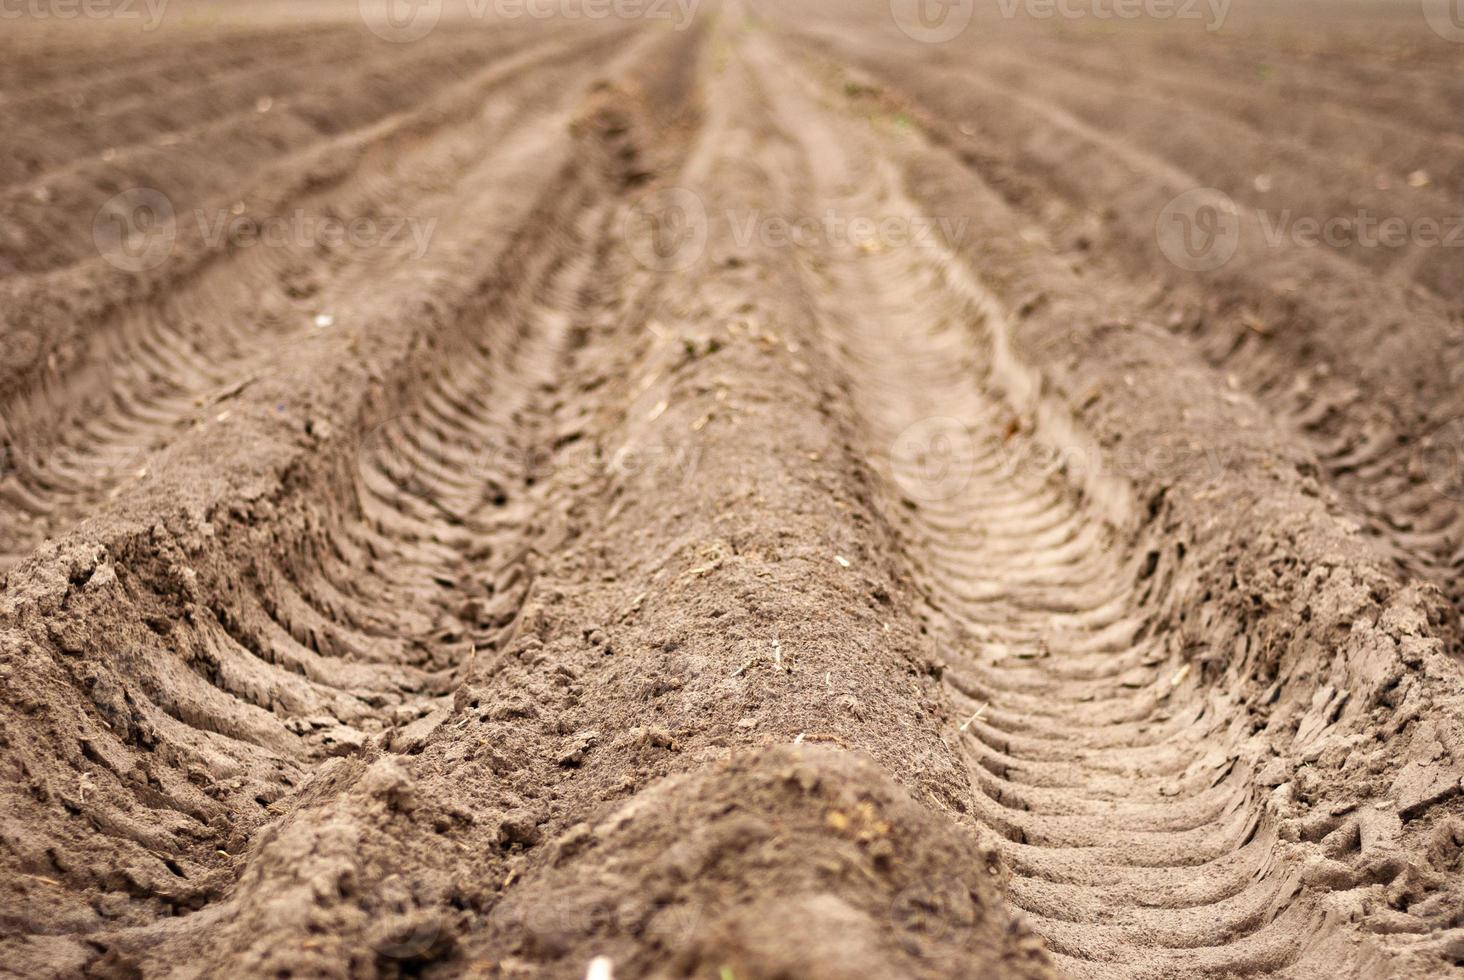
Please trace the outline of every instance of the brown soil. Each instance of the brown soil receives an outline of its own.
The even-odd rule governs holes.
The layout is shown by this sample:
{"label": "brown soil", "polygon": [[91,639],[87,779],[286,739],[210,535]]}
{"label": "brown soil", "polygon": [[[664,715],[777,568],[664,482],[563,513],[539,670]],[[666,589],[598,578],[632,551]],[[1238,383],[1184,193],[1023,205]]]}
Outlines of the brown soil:
{"label": "brown soil", "polygon": [[[406,44],[373,36],[352,4],[194,4],[158,28],[27,15],[0,40],[0,972],[30,977],[941,977],[1438,976],[1464,972],[1464,479],[1460,357],[1464,268],[1449,247],[1308,246],[1269,235],[1270,213],[1464,218],[1463,49],[1432,34],[1412,5],[1237,7],[1224,28],[1008,19],[984,12],[955,40],[923,45],[897,30],[887,3],[703,5],[686,24],[649,18],[455,19]],[[1154,231],[1170,200],[1214,187],[1238,206],[1235,256],[1211,271],[1181,270]],[[118,193],[170,209],[132,251],[107,238]],[[301,216],[387,232],[325,239],[299,231]],[[233,222],[294,230],[273,242],[210,231]]]}

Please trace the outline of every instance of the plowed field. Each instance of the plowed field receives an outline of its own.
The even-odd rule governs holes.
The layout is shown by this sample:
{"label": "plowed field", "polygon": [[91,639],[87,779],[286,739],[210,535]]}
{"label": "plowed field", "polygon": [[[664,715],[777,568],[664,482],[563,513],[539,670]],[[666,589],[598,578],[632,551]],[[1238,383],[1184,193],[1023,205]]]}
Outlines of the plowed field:
{"label": "plowed field", "polygon": [[32,977],[902,978],[907,977],[1432,977],[1464,974],[1464,27],[1446,4],[1043,1],[645,2],[26,0],[0,19],[0,974]]}

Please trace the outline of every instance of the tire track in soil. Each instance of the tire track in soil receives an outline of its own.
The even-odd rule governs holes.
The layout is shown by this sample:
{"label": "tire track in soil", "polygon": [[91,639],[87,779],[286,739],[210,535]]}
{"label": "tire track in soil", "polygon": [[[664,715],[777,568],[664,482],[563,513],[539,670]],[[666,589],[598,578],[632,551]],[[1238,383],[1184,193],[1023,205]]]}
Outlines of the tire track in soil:
{"label": "tire track in soil", "polygon": [[[1052,140],[1051,144],[1011,142],[1043,162],[1062,161],[1046,175],[1073,197],[1068,185],[1083,179],[1065,168],[1076,148],[1112,162],[1102,169],[1141,179],[1139,185],[1171,197],[1195,188],[1216,187],[1228,193],[1239,207],[1245,239],[1255,244],[1265,240],[1258,217],[1267,204],[1282,200],[1298,215],[1349,214],[1362,210],[1410,219],[1425,215],[1442,219],[1453,211],[1452,203],[1439,188],[1402,186],[1387,196],[1372,183],[1377,165],[1372,164],[1362,182],[1346,160],[1296,144],[1290,132],[1275,137],[1227,118],[1207,104],[1172,120],[1165,117],[1175,102],[1138,85],[1133,92],[1100,78],[1087,78],[1059,63],[1048,70],[1034,69],[1029,60],[1003,51],[979,61],[949,60],[922,66],[968,96],[967,112],[983,121],[984,137],[1004,138],[1037,130]],[[1453,266],[1434,262],[1432,269],[1416,267],[1420,258],[1447,257],[1441,249],[1369,250],[1353,242],[1353,246],[1317,249],[1356,273],[1391,274],[1377,263],[1394,259],[1406,283],[1441,306],[1458,303],[1461,284],[1452,277]],[[889,58],[891,50],[875,38],[831,29],[820,37],[859,58]],[[1254,175],[1237,169],[1237,159],[1262,167],[1275,183],[1270,198],[1254,189]],[[985,121],[1014,107],[1022,111],[1002,120]],[[1122,199],[1114,197],[1108,206],[1117,207]],[[1152,220],[1141,232],[1152,234]]]}
{"label": "tire track in soil", "polygon": [[[945,855],[981,856],[944,839],[965,799],[919,751],[944,714],[917,686],[938,675],[960,723],[946,733],[966,764],[976,822],[990,828],[1015,875],[1010,896],[1071,972],[1091,976],[1222,975],[1321,968],[1307,954],[1343,935],[1337,920],[1322,920],[1317,890],[1361,887],[1341,860],[1379,833],[1369,818],[1332,814],[1303,839],[1328,838],[1339,860],[1303,868],[1287,848],[1243,744],[1253,731],[1233,695],[1185,682],[1153,628],[1166,588],[1115,532],[1136,502],[1111,485],[1076,483],[1052,460],[1099,452],[1053,403],[1027,418],[1039,378],[1016,359],[1003,306],[947,248],[827,241],[793,263],[766,249],[731,250],[706,269],[629,290],[607,258],[627,203],[574,162],[563,134],[591,69],[581,63],[539,103],[508,87],[522,125],[479,119],[392,158],[438,160],[442,186],[400,186],[396,171],[353,178],[344,199],[462,202],[429,265],[376,282],[372,265],[315,268],[345,322],[367,322],[375,304],[460,298],[441,332],[410,324],[394,335],[424,341],[376,387],[323,391],[335,418],[372,419],[341,437],[307,414],[307,428],[329,451],[282,474],[279,501],[240,503],[233,555],[204,591],[185,581],[186,616],[136,613],[170,647],[157,656],[116,651],[122,694],[99,685],[56,614],[56,661],[116,730],[79,737],[76,787],[37,763],[53,746],[6,743],[34,801],[63,808],[64,846],[24,857],[71,883],[109,867],[110,925],[88,910],[51,918],[19,903],[5,924],[82,969],[136,970],[128,957],[163,939],[245,975],[303,962],[368,973],[442,968],[449,918],[485,912],[527,867],[530,885],[510,894],[507,939],[484,926],[471,944],[491,970],[550,973],[572,952],[601,952],[605,907],[620,951],[643,967],[685,923],[657,921],[696,887],[731,884],[745,893],[718,927],[807,930],[806,943],[747,930],[751,961],[797,976],[803,944],[831,971],[899,963],[884,924],[896,911],[807,900],[831,841],[845,845],[851,903],[878,899],[907,855],[830,835],[831,816],[892,799],[876,773],[776,752],[761,781],[708,772],[637,791],[678,749],[669,730],[636,730],[595,751],[612,725],[693,715],[698,764],[750,743],[749,721],[777,743],[814,720],[926,790],[943,814],[900,811],[909,828],[931,828]],[[737,67],[711,94],[696,153],[678,176],[733,212],[802,208],[921,221],[889,144],[847,117],[751,26],[710,48]],[[690,429],[774,457],[744,495],[633,478],[583,482],[545,472],[594,410],[631,435]],[[378,852],[413,794],[448,785],[495,733],[538,762],[512,762],[487,751],[479,803],[542,761],[556,840],[533,850],[539,826],[516,812],[491,829],[444,808]],[[765,893],[753,875],[708,881],[685,870],[779,839],[759,826],[747,795],[777,785],[773,825],[790,792],[814,819],[813,850],[779,864],[783,894]],[[137,403],[119,405],[107,431],[78,430],[82,446],[151,440],[195,457],[206,433],[158,436],[191,409],[155,403],[145,381]],[[886,563],[910,567],[927,624],[946,652],[944,671],[919,672],[883,578]],[[545,542],[533,538],[560,507],[611,528],[565,561],[531,604]],[[723,671],[728,628],[755,639],[792,610],[805,619],[772,644],[808,661]],[[733,357],[701,335],[630,337],[646,318],[681,305],[699,326],[725,303]],[[75,603],[138,580],[129,564],[173,558],[101,553],[61,591]],[[620,297],[623,318],[595,339],[626,377],[578,376],[575,350],[589,338],[591,300]],[[836,532],[870,570],[773,590],[829,556],[793,513]],[[118,356],[186,377],[170,337],[126,326]],[[894,550],[861,511],[867,499],[837,464],[876,471]],[[978,956],[1014,955],[1021,925],[983,918]],[[641,607],[663,571],[697,564],[665,590],[704,620]],[[737,943],[702,932],[677,955],[712,970]],[[467,888],[420,883],[457,860],[496,879]],[[361,340],[309,334],[297,346],[322,363]],[[726,617],[729,592],[698,584],[719,574],[757,599]],[[606,748],[654,755],[654,766],[603,769]],[[0,816],[9,846],[29,815],[43,841],[56,825],[19,811]],[[842,401],[853,402],[862,449],[840,444]],[[827,355],[805,401],[799,349]],[[607,587],[617,566],[650,587],[636,599]],[[831,676],[841,667],[867,685],[834,703]],[[230,256],[222,270],[249,280],[279,273]],[[142,499],[135,485],[94,508],[104,518]],[[657,61],[648,45],[623,53],[611,73]],[[192,302],[219,301],[205,274],[181,287]],[[782,391],[789,438],[775,437],[769,394]],[[702,532],[718,534],[709,564],[687,561]],[[132,850],[104,853],[72,832],[82,827]],[[585,823],[620,792],[634,795],[590,831]],[[295,345],[260,358],[287,378]],[[994,885],[949,879],[962,903]],[[817,943],[847,926],[868,945]],[[920,922],[898,940],[907,953],[928,938]],[[848,399],[818,388],[831,373],[848,381]],[[50,555],[26,567],[53,576],[66,566]],[[639,887],[638,906],[597,905]],[[812,788],[847,777],[842,798]],[[835,460],[796,444],[813,435]],[[811,681],[817,703],[789,694]],[[697,704],[693,687],[724,696]],[[555,888],[577,885],[574,907]]]}
{"label": "tire track in soil", "polygon": [[[1311,947],[1321,914],[1308,897],[1300,899],[1301,869],[1284,860],[1256,773],[1233,752],[1248,732],[1232,704],[1178,692],[1184,679],[1149,626],[1161,597],[1144,592],[1139,560],[1119,548],[1104,495],[1063,476],[1063,458],[1096,459],[1099,452],[1074,432],[1037,432],[1000,393],[1032,389],[1033,378],[1006,352],[1011,328],[1000,305],[937,240],[924,247],[886,247],[877,241],[820,257],[809,273],[824,279],[829,343],[853,383],[852,396],[865,422],[870,461],[887,488],[886,515],[904,542],[935,633],[947,648],[945,680],[961,724],[957,734],[979,805],[973,815],[1002,838],[997,849],[1014,871],[1009,898],[1045,940],[1059,965],[1079,977],[1227,976],[1294,968]],[[813,177],[810,213],[892,217],[914,227],[924,217],[903,191],[899,173],[870,141],[839,125],[786,72],[780,85],[782,130],[800,135]],[[760,78],[776,74],[774,55],[762,54]]]}
{"label": "tire track in soil", "polygon": [[[1046,976],[1046,962],[1030,932],[1010,924],[998,904],[988,855],[867,762],[820,745],[761,753],[773,731],[786,744],[806,725],[811,739],[841,742],[836,733],[916,763],[915,783],[943,789],[954,767],[917,756],[906,729],[912,717],[928,718],[934,684],[916,669],[910,623],[894,638],[862,576],[835,571],[809,591],[809,571],[830,567],[824,544],[798,516],[815,507],[826,525],[862,495],[835,502],[825,489],[844,484],[838,441],[813,475],[790,446],[837,439],[807,382],[808,368],[767,335],[745,334],[746,321],[768,316],[793,339],[813,332],[781,256],[743,249],[691,276],[650,275],[633,267],[621,236],[631,228],[621,186],[605,199],[562,192],[544,223],[598,227],[594,248],[563,254],[592,257],[596,314],[570,328],[571,346],[595,345],[540,401],[554,419],[536,441],[583,435],[594,442],[663,438],[678,443],[703,407],[730,433],[757,419],[715,466],[715,488],[635,468],[575,472],[559,457],[544,487],[559,535],[591,539],[574,552],[543,555],[553,566],[525,610],[492,655],[466,663],[448,723],[435,716],[387,733],[380,753],[320,768],[295,809],[263,836],[235,895],[184,922],[105,940],[125,964],[154,937],[202,946],[204,963],[272,976],[274,964],[333,964],[348,958],[353,971],[574,975],[610,941],[626,952],[629,974],[699,975],[729,962],[754,964],[746,976],[813,963],[880,964],[873,975],[939,977],[942,962],[921,959],[965,949],[976,963],[1001,961],[1011,976]],[[776,162],[741,77],[718,92],[680,179],[706,186],[709,201],[764,200],[764,167]],[[603,832],[623,832],[632,812],[667,825],[679,845],[634,858],[639,840],[622,849],[644,878],[618,906],[603,903],[631,879],[573,863],[586,820],[604,818]],[[798,916],[827,939],[814,943],[731,941],[697,917],[703,890],[735,929],[746,902],[726,899],[754,887],[768,907]],[[712,862],[762,818],[770,834],[752,865],[707,872],[668,897],[690,847]],[[383,470],[399,485],[440,457],[433,412],[408,440],[394,428]],[[684,339],[643,325],[685,303],[685,329],[703,330],[702,315],[729,318],[730,341],[716,357],[690,354]],[[883,853],[855,833],[828,835],[829,808],[886,813],[900,829]],[[732,669],[780,621],[800,658],[798,678],[767,667]],[[554,270],[549,295],[574,293],[584,260],[540,260],[543,229],[538,223],[515,253]],[[433,533],[454,537],[475,522],[458,488],[444,484],[414,519],[454,514]],[[908,910],[898,945],[888,939],[892,901],[920,902],[933,880],[958,886],[955,910]],[[820,608],[845,608],[848,600],[863,608],[848,616],[869,656],[848,662],[848,634],[817,619]],[[810,844],[852,880],[847,898],[808,903],[809,888],[826,888],[829,865],[806,860]],[[568,890],[515,881],[536,865],[539,872],[590,873]],[[612,168],[626,167],[616,112],[604,124]],[[819,924],[847,925],[852,917],[875,939],[854,945]],[[585,634],[587,613],[615,636],[616,651]],[[641,790],[669,764],[696,777]],[[695,548],[716,534],[721,575]],[[940,861],[950,853],[976,858],[952,873]],[[645,406],[662,393],[679,403],[662,414]],[[705,766],[731,746],[741,749],[728,766]],[[702,625],[693,630],[681,611],[690,603]],[[739,725],[752,711],[768,732]],[[921,738],[938,737],[934,722],[920,721]],[[598,930],[607,922],[627,930],[610,939]],[[536,523],[534,502],[513,523]],[[773,560],[763,550],[787,549],[792,560]],[[333,923],[323,935],[300,920]],[[499,336],[490,365],[512,339]],[[568,759],[565,743],[587,738]],[[747,633],[741,645],[719,631]],[[644,548],[647,533],[667,548]],[[544,348],[541,365],[561,358]]]}
{"label": "tire track in soil", "polygon": [[285,247],[221,248],[223,256],[177,288],[114,313],[112,323],[99,325],[88,369],[45,380],[39,391],[10,399],[0,423],[8,450],[0,480],[0,511],[7,519],[0,537],[0,572],[18,561],[41,539],[83,519],[93,507],[150,475],[156,455],[183,431],[229,415],[228,402],[261,371],[279,345],[288,345],[304,333],[333,326],[332,311],[365,290],[387,290],[422,263],[436,236],[452,234],[459,193],[491,171],[499,140],[516,128],[534,124],[532,100],[514,100],[516,89],[534,85],[531,72],[598,48],[604,41],[568,45],[552,41],[494,65],[455,89],[446,106],[502,89],[503,100],[484,109],[469,127],[455,126],[403,140],[416,120],[440,115],[441,108],[420,109],[367,139],[380,150],[367,155],[339,188],[286,200],[275,207],[314,215],[361,214],[378,216],[383,240],[323,249],[314,241],[289,241]]}
{"label": "tire track in soil", "polygon": [[[308,792],[325,758],[358,753],[375,736],[405,753],[450,709],[454,675],[515,627],[519,605],[533,577],[523,539],[532,526],[535,447],[607,220],[594,182],[560,169],[571,122],[592,78],[605,70],[583,57],[594,44],[576,47],[577,62],[542,99],[519,92],[523,124],[501,132],[491,114],[447,143],[479,165],[449,187],[460,205],[430,263],[396,278],[395,293],[416,291],[425,305],[441,301],[443,283],[478,283],[462,296],[473,318],[429,342],[403,370],[419,381],[397,399],[398,413],[361,436],[344,463],[352,472],[322,502],[282,511],[255,529],[230,586],[203,599],[172,639],[178,654],[154,660],[118,653],[127,688],[104,696],[126,699],[127,724],[114,731],[128,741],[161,742],[190,779],[212,781],[209,796],[230,802],[231,813],[179,796],[168,778],[136,799],[127,746],[113,744],[113,735],[81,737],[100,789],[119,776],[121,789],[97,794],[45,780],[41,793],[91,824],[119,850],[102,862],[125,880],[139,914],[152,903],[175,915],[210,906],[235,875],[254,826]],[[78,852],[52,850],[53,874],[76,882]],[[538,186],[551,204],[503,200],[504,188]],[[357,291],[342,311],[370,320],[373,293]],[[613,64],[624,65],[644,56],[645,40],[623,47]],[[196,852],[198,838],[220,834],[217,854]],[[147,830],[137,819],[138,802],[157,825]],[[20,841],[26,834],[7,819],[6,837]],[[21,772],[45,772],[34,758]],[[119,578],[103,571],[107,589]]]}
{"label": "tire track in soil", "polygon": [[[1322,470],[1379,549],[1403,574],[1433,583],[1463,611],[1464,511],[1457,464],[1464,442],[1456,370],[1428,351],[1458,333],[1457,316],[1439,298],[1370,273],[1330,250],[1266,246],[1257,217],[1245,207],[1240,209],[1241,247],[1225,269],[1202,282],[1176,272],[1155,246],[1152,221],[1171,196],[1207,183],[1143,140],[1126,142],[1077,117],[1045,95],[1020,92],[988,79],[982,69],[961,62],[958,67],[929,65],[891,82],[894,90],[911,93],[923,119],[945,144],[959,148],[966,163],[1046,226],[1056,244],[1081,238],[1084,262],[1131,282],[1135,299],[1126,315],[1167,317],[1172,329],[1193,333],[1196,345],[1213,365],[1224,367],[1307,441]],[[888,45],[832,28],[803,38],[827,54],[832,43],[882,80],[894,78]],[[973,103],[949,96],[958,91],[988,110],[977,138],[956,132],[949,113]],[[1102,207],[1114,216],[1107,226],[1092,228],[1080,211]],[[996,115],[1014,103],[1028,110],[1019,116]],[[1080,156],[1091,164],[1079,175],[1069,164]],[[1362,396],[1365,391],[1386,393],[1376,400]],[[1154,296],[1156,279],[1166,290]]]}
{"label": "tire track in soil", "polygon": [[[1266,214],[1269,222],[1284,229],[1285,217],[1370,214],[1403,220],[1413,226],[1423,218],[1449,225],[1448,217],[1460,215],[1460,202],[1437,177],[1415,189],[1408,179],[1422,157],[1415,148],[1413,168],[1382,174],[1377,159],[1315,145],[1279,125],[1267,129],[1227,115],[1212,100],[1189,98],[1157,77],[1140,84],[1111,82],[1094,72],[1046,61],[1037,69],[1029,57],[999,51],[982,60],[980,67],[964,64],[959,72],[983,91],[982,98],[1009,105],[1035,99],[1033,113],[1064,114],[1129,146],[1139,146],[1181,168],[1188,183],[1169,188],[1171,193],[1194,187],[1216,187],[1227,193],[1243,211]],[[1412,241],[1400,248],[1376,248],[1357,239],[1324,249],[1365,273],[1406,283],[1444,307],[1464,301],[1464,280],[1446,248],[1426,247]],[[1171,114],[1179,101],[1189,103],[1176,119]],[[1262,175],[1268,183],[1264,194],[1254,184]],[[1442,147],[1428,156],[1443,157]]]}
{"label": "tire track in soil", "polygon": [[[649,194],[694,195],[704,209],[706,238],[687,268],[607,276],[620,313],[598,341],[614,367],[585,360],[594,374],[576,416],[609,421],[609,430],[587,433],[603,447],[692,447],[696,476],[630,466],[589,482],[563,473],[554,492],[575,545],[546,556],[527,629],[465,685],[466,708],[452,729],[481,733],[518,767],[492,759],[506,782],[477,792],[484,812],[520,795],[544,845],[509,848],[509,869],[487,930],[464,938],[474,968],[577,977],[594,954],[631,976],[806,976],[945,976],[955,962],[976,971],[999,956],[1007,976],[1045,975],[1047,966],[1033,936],[982,895],[996,878],[987,851],[965,850],[963,866],[931,865],[930,853],[952,846],[948,802],[965,788],[930,716],[929,681],[909,659],[915,631],[904,606],[870,613],[891,602],[883,534],[871,532],[865,483],[854,484],[845,412],[823,365],[808,286],[781,251],[741,237],[739,216],[791,213],[789,141],[766,126],[766,93],[720,32],[713,35],[704,115],[683,165]],[[884,813],[911,850],[881,857],[849,882],[850,864],[863,869],[879,845],[854,858],[830,852],[845,836],[826,832],[853,799],[856,812]],[[905,790],[936,799],[938,829],[920,824],[890,802],[889,786],[842,768],[857,746],[885,764]],[[786,919],[806,924],[806,939],[737,937]],[[620,264],[678,258],[616,240]],[[456,768],[452,738],[435,740],[435,757]],[[830,561],[839,552],[870,559],[853,573]],[[837,898],[808,893],[842,877],[848,886]],[[793,788],[795,800],[767,798],[767,787]],[[421,792],[442,778],[423,766]],[[623,236],[639,233],[637,222],[619,223]],[[811,817],[817,841],[801,838]]]}
{"label": "tire track in soil", "polygon": [[[376,427],[364,438],[355,501],[360,515],[334,524],[304,552],[255,569],[257,602],[225,614],[224,622],[256,624],[229,630],[234,651],[269,651],[265,659],[278,666],[298,665],[306,676],[348,696],[349,715],[341,718],[339,697],[300,709],[286,726],[316,744],[318,754],[353,754],[386,723],[423,719],[417,730],[430,729],[447,710],[452,677],[478,648],[493,649],[513,623],[532,581],[523,538],[532,525],[535,445],[590,269],[591,246],[603,220],[595,210],[586,210],[567,231],[533,244],[520,285],[492,308],[478,334],[413,397],[418,406]],[[225,689],[248,702],[252,684],[236,684]],[[379,698],[402,699],[384,716]],[[392,739],[409,749],[413,734]]]}

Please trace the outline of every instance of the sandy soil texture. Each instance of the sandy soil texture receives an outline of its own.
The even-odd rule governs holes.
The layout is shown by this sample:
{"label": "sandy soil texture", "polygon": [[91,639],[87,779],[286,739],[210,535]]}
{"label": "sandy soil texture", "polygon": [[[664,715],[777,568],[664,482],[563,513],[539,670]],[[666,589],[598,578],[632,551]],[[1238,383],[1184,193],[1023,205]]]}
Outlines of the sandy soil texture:
{"label": "sandy soil texture", "polygon": [[29,0],[0,10],[0,975],[29,977],[658,978],[1438,977],[1464,974],[1464,84],[1464,26],[1441,4],[1002,2],[501,2]]}

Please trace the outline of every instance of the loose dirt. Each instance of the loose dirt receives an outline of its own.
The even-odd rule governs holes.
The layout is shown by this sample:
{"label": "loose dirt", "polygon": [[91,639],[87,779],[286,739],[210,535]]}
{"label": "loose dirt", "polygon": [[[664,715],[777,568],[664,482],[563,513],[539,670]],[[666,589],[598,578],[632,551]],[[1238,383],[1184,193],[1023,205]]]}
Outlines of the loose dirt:
{"label": "loose dirt", "polygon": [[[197,3],[148,32],[122,18],[68,22],[28,12],[0,46],[0,842],[0,971],[26,977],[1017,977],[1444,976],[1464,967],[1464,527],[1459,338],[1464,284],[1456,251],[1418,239],[1387,249],[1350,237],[1316,246],[1275,230],[1276,215],[1458,220],[1464,193],[1460,58],[1412,7],[1237,6],[1224,27],[976,15],[954,39],[924,44],[895,4],[706,3],[688,17],[445,17],[432,32],[394,40],[364,6]],[[1223,217],[1225,256],[1175,250],[1164,217],[1200,189]]]}

